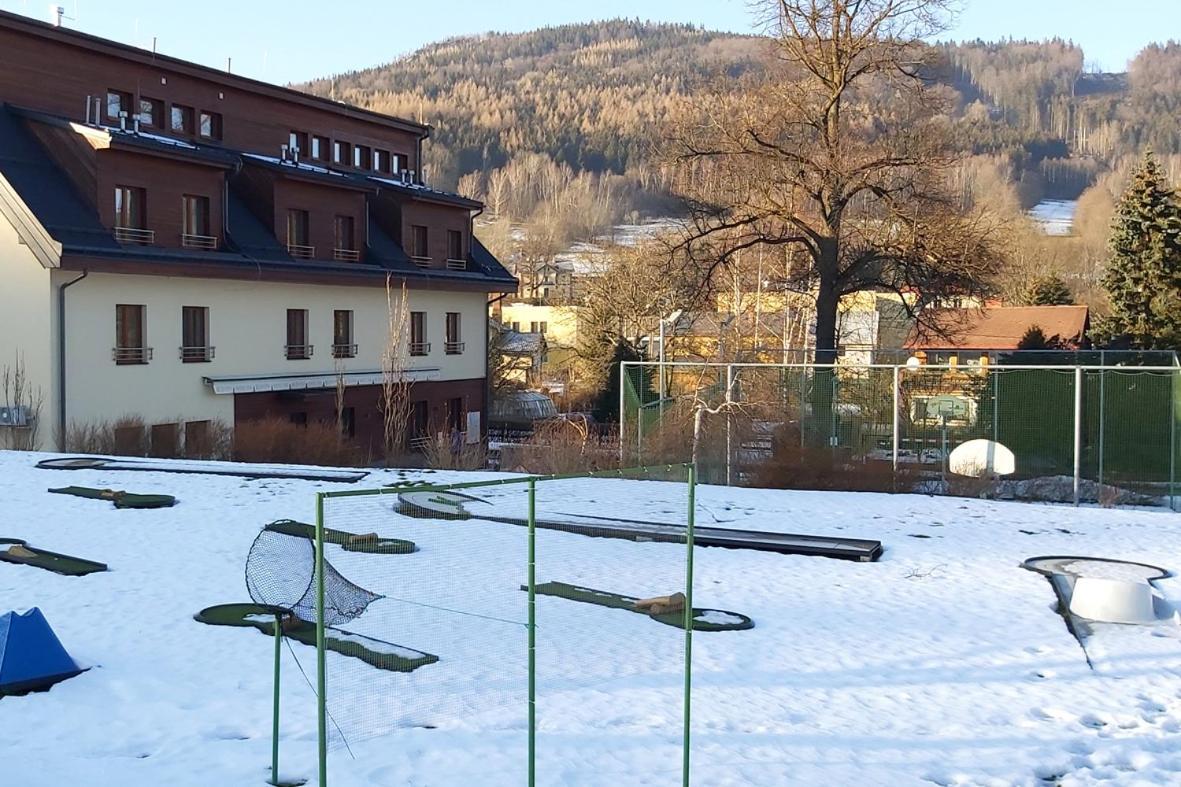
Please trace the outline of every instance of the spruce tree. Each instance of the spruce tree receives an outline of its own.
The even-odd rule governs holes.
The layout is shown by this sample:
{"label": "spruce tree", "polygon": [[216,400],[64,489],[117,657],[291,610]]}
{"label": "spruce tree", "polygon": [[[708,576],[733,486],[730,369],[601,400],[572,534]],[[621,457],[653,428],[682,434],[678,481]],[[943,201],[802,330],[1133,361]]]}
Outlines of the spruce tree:
{"label": "spruce tree", "polygon": [[1030,286],[1025,298],[1027,305],[1067,305],[1075,303],[1067,283],[1058,274],[1054,273],[1038,279]]}
{"label": "spruce tree", "polygon": [[1109,256],[1103,283],[1109,297],[1111,314],[1099,322],[1094,333],[1098,342],[1140,349],[1181,349],[1181,212],[1174,191],[1168,187],[1152,154],[1148,151],[1117,206],[1108,243]]}

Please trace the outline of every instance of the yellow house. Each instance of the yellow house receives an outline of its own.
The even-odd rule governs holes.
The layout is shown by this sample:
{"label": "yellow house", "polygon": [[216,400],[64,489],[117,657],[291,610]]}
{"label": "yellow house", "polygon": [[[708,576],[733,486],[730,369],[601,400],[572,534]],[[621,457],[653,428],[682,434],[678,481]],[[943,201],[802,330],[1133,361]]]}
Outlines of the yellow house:
{"label": "yellow house", "polygon": [[522,333],[538,333],[545,336],[547,344],[550,348],[570,349],[575,347],[578,341],[579,315],[582,307],[570,306],[539,305],[520,302],[513,302],[502,305],[500,321],[513,330]]}

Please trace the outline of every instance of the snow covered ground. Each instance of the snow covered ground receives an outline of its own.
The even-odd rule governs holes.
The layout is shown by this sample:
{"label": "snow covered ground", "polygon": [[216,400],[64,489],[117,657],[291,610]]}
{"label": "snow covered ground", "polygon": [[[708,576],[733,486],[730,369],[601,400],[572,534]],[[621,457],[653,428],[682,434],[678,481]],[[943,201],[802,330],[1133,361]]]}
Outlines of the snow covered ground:
{"label": "snow covered ground", "polygon": [[[697,550],[695,603],[752,616],[756,628],[694,636],[692,781],[700,785],[992,785],[1181,784],[1181,627],[1120,628],[1093,642],[1094,671],[1056,613],[1050,583],[1018,565],[1031,555],[1078,554],[1140,560],[1181,572],[1181,515],[1158,510],[1115,510],[915,496],[796,492],[700,487],[699,524],[881,539],[887,553],[874,564],[719,549]],[[40,606],[73,657],[93,669],[44,693],[0,699],[0,784],[33,787],[65,785],[257,785],[269,776],[272,641],[252,630],[204,626],[191,617],[206,605],[248,601],[243,575],[246,554],[261,525],[283,517],[313,521],[314,491],[353,488],[343,484],[190,475],[34,469],[38,455],[0,452],[0,536],[108,563],[112,571],[75,578],[0,562],[0,611]],[[522,785],[524,608],[519,590],[524,529],[505,524],[408,520],[390,513],[387,498],[357,507],[356,527],[418,542],[415,555],[369,555],[330,548],[329,559],[345,576],[386,596],[346,629],[440,655],[440,661],[407,675],[358,671],[356,660],[330,659],[370,716],[370,734],[332,750],[331,785]],[[539,785],[679,785],[680,631],[633,613],[539,597]],[[564,581],[632,595],[671,592],[683,567],[681,548],[538,531],[538,581]],[[654,482],[584,480],[541,491],[543,513],[558,511],[676,522],[683,489]],[[285,653],[282,744],[285,773],[315,778],[315,724],[313,696]],[[48,487],[70,484],[173,494],[181,501],[171,510],[117,510],[107,502],[45,494]],[[487,619],[452,616],[420,605],[490,611]],[[411,474],[432,481],[473,480],[478,474]],[[1158,585],[1175,602],[1181,602],[1181,580]],[[400,479],[396,473],[374,472],[364,487]],[[311,674],[313,650],[295,644],[303,667]]]}

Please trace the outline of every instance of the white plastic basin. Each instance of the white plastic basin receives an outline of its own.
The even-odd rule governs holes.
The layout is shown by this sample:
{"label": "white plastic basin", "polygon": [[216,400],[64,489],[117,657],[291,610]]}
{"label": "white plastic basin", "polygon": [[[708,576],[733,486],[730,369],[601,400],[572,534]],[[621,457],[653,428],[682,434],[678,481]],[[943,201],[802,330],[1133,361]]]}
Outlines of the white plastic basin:
{"label": "white plastic basin", "polygon": [[1086,619],[1103,622],[1140,624],[1155,622],[1152,590],[1148,582],[1092,577],[1078,577],[1075,582],[1070,601],[1070,609],[1072,613]]}

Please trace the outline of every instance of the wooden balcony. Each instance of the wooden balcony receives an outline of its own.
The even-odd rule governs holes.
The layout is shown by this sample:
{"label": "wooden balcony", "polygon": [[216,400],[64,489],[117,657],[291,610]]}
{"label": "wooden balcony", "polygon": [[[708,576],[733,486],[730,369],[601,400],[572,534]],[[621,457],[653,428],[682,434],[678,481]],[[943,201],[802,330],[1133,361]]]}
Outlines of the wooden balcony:
{"label": "wooden balcony", "polygon": [[294,244],[288,243],[287,248],[289,255],[296,259],[309,260],[315,258],[315,247],[310,245]]}
{"label": "wooden balcony", "polygon": [[113,230],[114,239],[120,244],[133,245],[152,245],[155,241],[155,235],[154,231],[141,228],[116,226]]}

